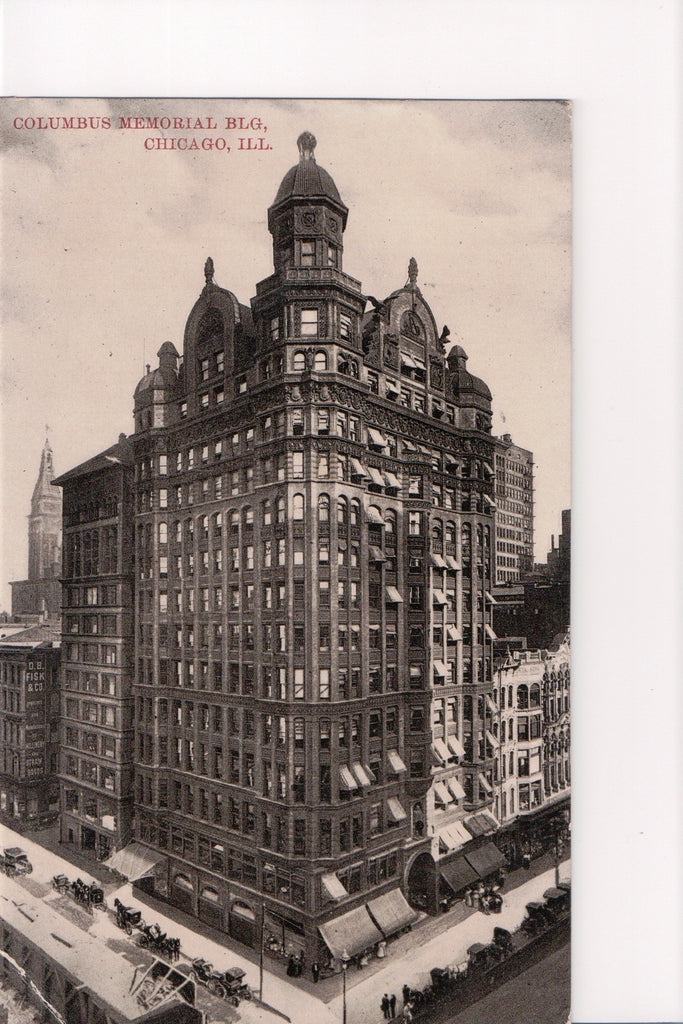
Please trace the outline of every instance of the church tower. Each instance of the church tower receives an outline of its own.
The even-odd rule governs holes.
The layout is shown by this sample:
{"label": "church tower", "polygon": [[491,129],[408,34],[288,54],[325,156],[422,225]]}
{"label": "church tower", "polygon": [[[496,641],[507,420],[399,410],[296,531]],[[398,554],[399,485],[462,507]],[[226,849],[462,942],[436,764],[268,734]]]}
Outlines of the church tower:
{"label": "church tower", "polygon": [[46,437],[41,457],[40,469],[31,500],[31,511],[29,517],[29,544],[28,577],[30,581],[58,577],[60,569],[61,535],[61,493],[52,483],[54,477],[53,454],[48,438]]}
{"label": "church tower", "polygon": [[59,617],[61,610],[61,589],[60,585],[61,559],[62,497],[58,488],[53,485],[54,473],[52,449],[47,436],[42,450],[39,473],[31,499],[31,509],[28,519],[28,579],[12,582],[12,616],[32,616],[46,614],[50,617]]}

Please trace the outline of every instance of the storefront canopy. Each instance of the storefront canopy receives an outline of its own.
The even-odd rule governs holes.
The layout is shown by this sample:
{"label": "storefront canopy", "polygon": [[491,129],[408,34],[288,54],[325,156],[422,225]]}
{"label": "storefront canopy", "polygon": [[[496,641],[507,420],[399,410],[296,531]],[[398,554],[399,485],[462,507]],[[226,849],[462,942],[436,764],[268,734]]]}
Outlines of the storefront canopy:
{"label": "storefront canopy", "polygon": [[409,905],[400,889],[395,889],[369,902],[367,908],[374,921],[387,938],[413,923],[418,916]]}
{"label": "storefront canopy", "polygon": [[478,880],[479,877],[476,872],[462,855],[444,864],[439,863],[439,868],[441,877],[452,890],[456,894],[460,892],[468,885]]}
{"label": "storefront canopy", "polygon": [[166,857],[162,854],[137,842],[132,842],[122,849],[116,852],[104,862],[105,866],[117,872],[132,882],[153,873],[156,866],[165,861]]}
{"label": "storefront canopy", "polygon": [[335,919],[319,926],[319,932],[334,957],[340,959],[344,953],[350,957],[355,956],[383,939],[382,933],[373,922],[365,905],[339,916]]}
{"label": "storefront canopy", "polygon": [[475,851],[467,852],[466,857],[467,861],[481,878],[485,878],[505,866],[506,862],[505,856],[497,849],[494,844],[489,842]]}

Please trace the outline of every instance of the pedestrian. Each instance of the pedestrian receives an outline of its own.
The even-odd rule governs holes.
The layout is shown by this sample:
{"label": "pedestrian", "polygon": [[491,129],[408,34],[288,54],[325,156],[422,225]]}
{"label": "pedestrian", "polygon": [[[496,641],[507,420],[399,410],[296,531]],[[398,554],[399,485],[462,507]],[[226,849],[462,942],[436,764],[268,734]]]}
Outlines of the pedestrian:
{"label": "pedestrian", "polygon": [[291,977],[295,976],[295,962],[293,954],[289,955],[287,970],[287,975]]}
{"label": "pedestrian", "polygon": [[317,960],[312,963],[311,967],[312,975],[314,983],[318,983],[319,979],[320,971],[320,966]]}
{"label": "pedestrian", "polygon": [[387,994],[385,993],[382,998],[381,1003],[381,1007],[383,1014],[385,1020],[391,1019],[389,1017],[390,1004],[389,999]]}
{"label": "pedestrian", "polygon": [[402,990],[403,1001],[404,1007],[409,1001],[411,992],[410,987],[406,984],[404,984]]}
{"label": "pedestrian", "polygon": [[405,1024],[412,1024],[413,1019],[412,1010],[412,1004],[409,1002],[405,1004],[403,1012],[403,1016]]}
{"label": "pedestrian", "polygon": [[397,998],[395,994],[390,995],[390,1019],[394,1019],[396,1015],[396,1006]]}

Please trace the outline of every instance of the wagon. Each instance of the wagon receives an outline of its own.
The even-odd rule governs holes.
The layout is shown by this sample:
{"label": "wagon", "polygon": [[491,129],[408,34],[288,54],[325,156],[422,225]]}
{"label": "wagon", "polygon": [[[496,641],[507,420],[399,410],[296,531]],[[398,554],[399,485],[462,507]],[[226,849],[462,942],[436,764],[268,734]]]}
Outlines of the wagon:
{"label": "wagon", "polygon": [[33,869],[26,853],[20,847],[5,848],[0,855],[0,867],[7,875],[12,877],[19,875],[30,874]]}

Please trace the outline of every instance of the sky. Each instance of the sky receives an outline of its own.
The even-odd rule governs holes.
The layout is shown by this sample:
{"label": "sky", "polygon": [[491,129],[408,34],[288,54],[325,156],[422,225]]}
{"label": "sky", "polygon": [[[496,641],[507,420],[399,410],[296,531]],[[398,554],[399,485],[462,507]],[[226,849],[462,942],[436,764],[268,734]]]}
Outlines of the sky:
{"label": "sky", "polygon": [[[272,272],[272,247],[265,217],[283,176],[298,159],[296,139],[304,129],[315,133],[317,162],[331,174],[350,213],[344,239],[344,270],[361,281],[364,293],[382,297],[405,284],[410,257],[419,263],[418,284],[436,319],[469,354],[468,369],[485,380],[493,392],[493,431],[534,452],[536,560],[544,560],[564,508],[570,507],[571,256],[571,105],[556,101],[59,100],[0,100],[2,217],[0,299],[2,334],[0,353],[2,540],[0,607],[9,608],[8,580],[25,578],[27,570],[27,519],[47,424],[58,475],[131,432],[134,387],[166,339],[181,351],[185,321],[204,284],[203,267],[208,255],[215,261],[215,281],[248,304],[258,282]],[[197,130],[120,128],[122,117],[200,118]],[[230,149],[189,151],[151,148],[180,139],[212,140]],[[38,127],[71,118],[85,118],[88,128]],[[229,118],[243,118],[242,127],[228,128]]]}

